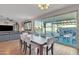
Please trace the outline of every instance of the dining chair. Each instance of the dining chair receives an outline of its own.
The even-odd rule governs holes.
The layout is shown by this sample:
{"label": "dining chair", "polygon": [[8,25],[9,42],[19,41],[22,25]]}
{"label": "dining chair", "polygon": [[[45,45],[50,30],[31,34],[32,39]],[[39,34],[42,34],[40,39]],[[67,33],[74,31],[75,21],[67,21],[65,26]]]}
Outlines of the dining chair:
{"label": "dining chair", "polygon": [[28,34],[25,39],[25,55],[28,48],[29,50],[29,55],[38,55],[39,54],[39,50],[38,45],[35,44],[30,41],[33,39],[35,39],[35,36],[32,34]]}
{"label": "dining chair", "polygon": [[24,44],[23,33],[21,33],[20,36],[20,44],[21,48],[20,48],[21,50],[24,46]]}
{"label": "dining chair", "polygon": [[31,43],[31,55],[39,55],[39,49],[38,45],[37,45],[33,43]]}
{"label": "dining chair", "polygon": [[53,56],[53,46],[54,42],[53,38],[50,38],[48,39],[47,40],[46,52],[46,55],[50,54],[49,53],[50,50],[52,52],[50,52]]}
{"label": "dining chair", "polygon": [[25,42],[24,43],[24,50],[26,55],[27,49],[29,49],[29,56],[31,53],[31,45],[30,38],[30,34],[26,34],[28,35],[24,35]]}
{"label": "dining chair", "polygon": [[[31,51],[32,49],[31,54],[34,55],[39,55],[39,46],[36,44],[31,42]],[[32,35],[30,39],[31,40],[35,39],[34,40],[40,39],[39,38],[39,36],[37,35]]]}
{"label": "dining chair", "polygon": [[23,38],[24,42],[23,51],[24,53],[25,51],[26,46],[24,45],[28,42],[25,42],[26,38],[26,36],[29,34],[27,32],[23,32]]}
{"label": "dining chair", "polygon": [[21,46],[21,50],[22,49],[24,53],[25,49],[25,38],[27,34],[26,32],[22,32],[21,36],[20,34],[21,38],[20,41],[21,45],[20,43]]}

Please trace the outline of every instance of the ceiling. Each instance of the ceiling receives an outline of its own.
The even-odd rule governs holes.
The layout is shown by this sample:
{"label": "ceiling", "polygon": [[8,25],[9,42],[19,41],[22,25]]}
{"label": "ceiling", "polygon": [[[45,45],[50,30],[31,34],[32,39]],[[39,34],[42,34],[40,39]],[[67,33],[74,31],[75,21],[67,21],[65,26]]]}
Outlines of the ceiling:
{"label": "ceiling", "polygon": [[33,18],[48,12],[57,10],[65,7],[69,6],[69,4],[51,4],[49,7],[49,9],[44,11],[39,9],[36,4],[0,4],[0,15],[8,17],[15,20],[21,20],[26,19]]}

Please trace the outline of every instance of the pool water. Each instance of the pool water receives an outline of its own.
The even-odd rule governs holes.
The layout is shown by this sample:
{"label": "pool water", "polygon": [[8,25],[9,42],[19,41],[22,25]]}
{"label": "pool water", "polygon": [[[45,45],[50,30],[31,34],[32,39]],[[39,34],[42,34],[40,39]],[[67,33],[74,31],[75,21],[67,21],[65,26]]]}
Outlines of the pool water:
{"label": "pool water", "polygon": [[77,43],[76,39],[77,38],[73,39],[69,37],[58,37],[60,38],[56,38],[58,39],[57,42],[62,43],[66,45],[67,45],[71,46],[76,47]]}

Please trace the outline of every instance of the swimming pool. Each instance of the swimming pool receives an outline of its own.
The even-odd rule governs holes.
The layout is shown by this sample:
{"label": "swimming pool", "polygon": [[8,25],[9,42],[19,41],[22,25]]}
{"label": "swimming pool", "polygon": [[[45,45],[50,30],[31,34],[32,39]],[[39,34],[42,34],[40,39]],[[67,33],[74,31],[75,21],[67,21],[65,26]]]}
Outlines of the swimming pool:
{"label": "swimming pool", "polygon": [[56,41],[65,45],[70,45],[68,46],[76,47],[77,46],[77,42],[75,37],[64,37],[63,36],[56,38],[57,40]]}

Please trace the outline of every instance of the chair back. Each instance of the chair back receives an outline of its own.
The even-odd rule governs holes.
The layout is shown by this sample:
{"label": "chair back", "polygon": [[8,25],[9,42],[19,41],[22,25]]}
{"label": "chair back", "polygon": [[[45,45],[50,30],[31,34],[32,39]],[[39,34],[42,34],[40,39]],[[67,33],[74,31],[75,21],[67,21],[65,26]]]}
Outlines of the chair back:
{"label": "chair back", "polygon": [[25,40],[23,38],[23,33],[21,33],[20,36],[21,40]]}
{"label": "chair back", "polygon": [[23,39],[25,40],[28,34],[27,32],[23,32]]}
{"label": "chair back", "polygon": [[28,33],[24,32],[23,31],[20,35],[22,41],[23,40],[24,41],[25,40]]}
{"label": "chair back", "polygon": [[50,45],[54,43],[52,42],[54,42],[52,38],[48,39],[47,40],[47,46],[52,46]]}
{"label": "chair back", "polygon": [[27,34],[25,38],[25,42],[27,42],[27,44],[31,44],[30,40],[31,42],[31,34]]}

